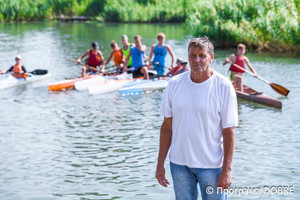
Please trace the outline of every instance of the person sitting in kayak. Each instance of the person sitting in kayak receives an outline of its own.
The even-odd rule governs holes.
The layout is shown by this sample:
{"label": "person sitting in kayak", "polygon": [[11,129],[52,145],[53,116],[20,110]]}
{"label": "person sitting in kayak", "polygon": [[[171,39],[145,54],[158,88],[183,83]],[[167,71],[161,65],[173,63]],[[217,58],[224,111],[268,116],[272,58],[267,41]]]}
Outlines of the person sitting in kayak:
{"label": "person sitting in kayak", "polygon": [[181,65],[182,63],[182,67],[181,68],[177,70],[178,74],[185,73],[183,72],[189,71],[189,68],[187,67],[188,61],[184,60],[185,61],[182,61]]}
{"label": "person sitting in kayak", "polygon": [[97,42],[93,42],[91,45],[91,49],[87,50],[83,55],[78,58],[77,62],[80,64],[82,59],[87,56],[89,57],[86,60],[86,66],[83,66],[82,69],[82,77],[85,77],[87,72],[88,73],[91,74],[95,74],[97,71],[97,66],[100,66],[102,63],[102,68],[100,69],[100,73],[104,73],[105,65],[104,57],[103,57],[102,53],[99,49],[99,46]]}
{"label": "person sitting in kayak", "polygon": [[2,74],[11,72],[11,75],[15,77],[16,78],[21,78],[25,79],[30,75],[27,72],[26,68],[21,64],[22,58],[19,54],[17,57],[16,55],[15,61],[16,59],[16,64],[8,69],[7,71],[4,71],[0,69],[0,73]]}
{"label": "person sitting in kayak", "polygon": [[[160,33],[157,35],[157,39],[158,43],[157,44],[153,44],[151,49],[149,57],[147,62],[148,68],[152,70],[153,69],[157,71],[157,75],[159,76],[163,76],[165,73],[165,58],[168,52],[170,54],[172,58],[172,62],[171,66],[173,69],[175,62],[175,57],[173,52],[170,46],[165,44],[164,45],[165,39],[165,35],[164,33]],[[154,58],[152,62],[153,63],[157,63],[158,61],[158,64],[154,65],[149,65],[151,59],[153,55],[154,53]]]}
{"label": "person sitting in kayak", "polygon": [[[134,46],[134,44],[133,43],[129,43],[128,36],[126,35],[122,35],[122,38],[121,36],[123,46],[122,49],[122,55],[123,53],[122,57],[124,56],[125,58],[125,62],[126,60],[126,59],[129,53],[130,49],[130,47]],[[131,73],[132,57],[130,57],[128,63],[127,67],[128,73]]]}
{"label": "person sitting in kayak", "polygon": [[112,51],[111,52],[110,56],[106,62],[105,64],[106,66],[113,57],[113,59],[114,63],[117,68],[117,72],[120,73],[124,72],[123,71],[123,67],[125,62],[125,58],[123,54],[122,50],[118,45],[116,41],[112,41],[111,44]]}
{"label": "person sitting in kayak", "polygon": [[176,66],[170,69],[168,73],[163,76],[165,77],[172,76],[176,75],[178,70],[181,69],[182,65],[182,61],[183,62],[181,58],[177,58],[176,62]]}
{"label": "person sitting in kayak", "polygon": [[237,52],[236,54],[232,54],[229,58],[225,58],[225,60],[223,63],[223,65],[227,65],[226,64],[231,62],[231,65],[229,70],[231,71],[230,78],[233,82],[234,88],[238,91],[244,92],[243,91],[243,83],[242,74],[246,71],[242,70],[245,69],[245,63],[246,63],[250,70],[257,76],[258,76],[255,70],[251,65],[249,59],[245,56],[244,55],[246,51],[246,46],[243,44],[238,44],[237,48]]}
{"label": "person sitting in kayak", "polygon": [[132,56],[132,70],[133,78],[137,78],[143,76],[144,76],[145,79],[149,79],[148,69],[144,61],[145,52],[146,50],[146,46],[144,45],[142,45],[142,37],[138,35],[134,36],[135,46],[131,47],[128,55],[126,59],[126,62],[124,68],[124,72],[127,72],[127,68],[129,61],[129,60]]}

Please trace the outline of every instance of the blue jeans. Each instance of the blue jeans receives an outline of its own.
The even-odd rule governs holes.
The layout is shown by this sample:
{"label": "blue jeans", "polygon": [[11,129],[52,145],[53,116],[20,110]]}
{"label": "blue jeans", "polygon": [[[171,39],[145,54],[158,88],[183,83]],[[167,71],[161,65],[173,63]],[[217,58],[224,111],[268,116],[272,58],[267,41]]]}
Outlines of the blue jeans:
{"label": "blue jeans", "polygon": [[197,184],[199,183],[201,194],[202,200],[227,200],[227,194],[222,193],[219,191],[217,191],[218,179],[221,172],[222,168],[215,168],[211,169],[207,168],[190,168],[186,166],[178,165],[170,162],[170,166],[173,182],[176,200],[198,200],[198,193]]}

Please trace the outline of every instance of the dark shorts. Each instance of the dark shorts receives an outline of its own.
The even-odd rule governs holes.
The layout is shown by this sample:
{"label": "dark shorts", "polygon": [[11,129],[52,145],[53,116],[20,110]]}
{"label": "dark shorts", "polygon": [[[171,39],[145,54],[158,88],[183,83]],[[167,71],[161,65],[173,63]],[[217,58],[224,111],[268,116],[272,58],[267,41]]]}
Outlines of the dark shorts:
{"label": "dark shorts", "polygon": [[[130,65],[128,66],[127,67],[127,71],[128,69],[127,73],[130,74],[132,73],[131,69],[131,65]],[[123,70],[123,69],[122,68],[122,70]]]}
{"label": "dark shorts", "polygon": [[141,68],[144,67],[143,65],[142,67],[140,67],[136,70],[132,72],[132,73],[133,78],[137,78],[145,76],[143,75],[145,74],[141,73]]}

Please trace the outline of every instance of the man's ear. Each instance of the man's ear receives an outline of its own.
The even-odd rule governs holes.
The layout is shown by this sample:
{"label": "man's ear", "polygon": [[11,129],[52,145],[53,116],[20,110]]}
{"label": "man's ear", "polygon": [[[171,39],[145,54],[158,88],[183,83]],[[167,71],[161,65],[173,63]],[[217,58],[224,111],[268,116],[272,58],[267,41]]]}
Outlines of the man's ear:
{"label": "man's ear", "polygon": [[211,64],[214,58],[214,53],[211,54],[211,60],[210,62]]}

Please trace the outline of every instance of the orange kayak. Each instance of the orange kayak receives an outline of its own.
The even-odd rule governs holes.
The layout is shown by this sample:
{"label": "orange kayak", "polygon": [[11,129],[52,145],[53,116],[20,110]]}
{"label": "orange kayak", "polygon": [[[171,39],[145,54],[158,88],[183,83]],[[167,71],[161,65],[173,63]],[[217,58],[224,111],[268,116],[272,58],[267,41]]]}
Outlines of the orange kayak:
{"label": "orange kayak", "polygon": [[81,78],[77,78],[66,80],[55,82],[48,85],[48,90],[51,91],[60,91],[64,90],[73,89],[75,88],[75,82],[78,81],[92,78],[93,77],[95,76],[86,76],[88,77]]}

